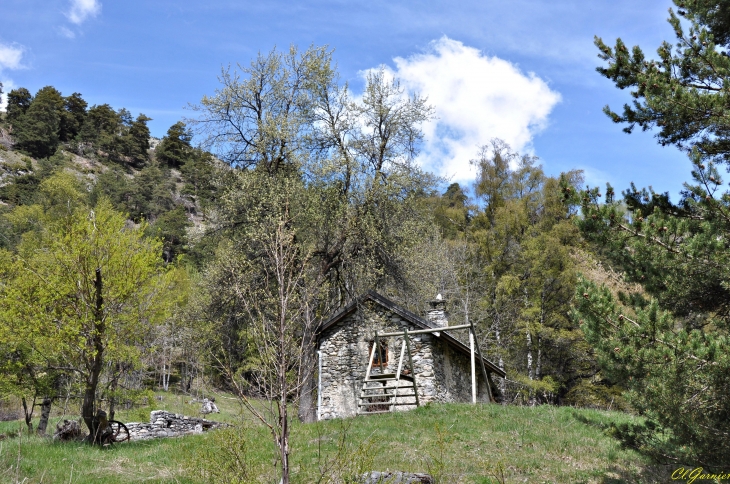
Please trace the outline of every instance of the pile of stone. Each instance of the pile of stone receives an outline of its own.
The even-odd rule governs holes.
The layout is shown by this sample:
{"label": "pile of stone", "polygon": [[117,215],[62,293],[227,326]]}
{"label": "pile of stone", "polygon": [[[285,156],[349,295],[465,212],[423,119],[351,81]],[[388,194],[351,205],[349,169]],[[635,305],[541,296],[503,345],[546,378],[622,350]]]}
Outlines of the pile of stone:
{"label": "pile of stone", "polygon": [[423,473],[409,473],[397,471],[385,471],[387,472],[372,471],[362,476],[361,484],[382,484],[386,483],[391,484],[434,484],[434,480],[430,475]]}
{"label": "pile of stone", "polygon": [[150,423],[140,423],[134,422],[126,424],[130,434],[130,440],[147,440],[157,438],[175,437],[194,434],[199,434],[209,430],[228,426],[228,424],[216,422],[201,418],[190,417],[161,410],[151,411],[150,419]]}

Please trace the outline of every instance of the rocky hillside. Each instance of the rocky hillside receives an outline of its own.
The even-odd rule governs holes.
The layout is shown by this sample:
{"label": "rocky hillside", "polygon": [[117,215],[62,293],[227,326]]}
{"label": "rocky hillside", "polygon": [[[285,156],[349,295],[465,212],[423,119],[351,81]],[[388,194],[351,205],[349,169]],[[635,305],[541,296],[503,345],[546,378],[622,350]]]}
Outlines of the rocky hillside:
{"label": "rocky hillside", "polygon": [[[144,161],[126,156],[117,157],[91,144],[72,142],[59,143],[54,153],[46,157],[38,157],[18,146],[12,127],[6,123],[0,130],[0,217],[16,207],[38,203],[39,186],[53,174],[61,172],[69,173],[88,194],[92,203],[102,197],[109,198],[117,209],[127,214],[131,223],[140,224],[143,220],[149,223],[148,233],[165,239],[163,258],[168,261],[184,254],[197,264],[206,256],[195,249],[205,234],[207,213],[213,194],[212,184],[215,172],[222,167],[211,155],[190,145],[189,134],[182,123],[178,123],[164,139],[149,138]],[[0,247],[12,245],[12,237],[2,237]]]}

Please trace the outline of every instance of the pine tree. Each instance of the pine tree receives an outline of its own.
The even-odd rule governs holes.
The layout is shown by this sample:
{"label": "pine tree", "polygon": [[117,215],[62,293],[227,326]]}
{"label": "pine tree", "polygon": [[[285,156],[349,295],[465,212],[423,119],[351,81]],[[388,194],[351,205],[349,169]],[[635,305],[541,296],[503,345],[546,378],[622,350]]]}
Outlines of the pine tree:
{"label": "pine tree", "polygon": [[6,119],[11,125],[21,117],[28,109],[32,101],[32,96],[28,89],[20,87],[20,88],[11,90],[7,96],[7,105],[6,110],[7,114]]}
{"label": "pine tree", "polygon": [[150,132],[146,122],[153,120],[140,112],[136,119],[130,124],[128,134],[129,140],[128,144],[129,148],[128,156],[132,158],[132,164],[137,167],[143,166],[148,160],[148,156]]}
{"label": "pine tree", "polygon": [[61,123],[59,131],[59,137],[62,141],[67,142],[73,140],[78,134],[82,126],[86,116],[86,109],[88,105],[78,92],[64,98],[64,109],[61,115]]}
{"label": "pine tree", "polygon": [[[614,82],[619,89],[629,88],[634,101],[625,105],[621,115],[606,106],[604,110],[614,122],[626,124],[624,131],[630,133],[638,125],[643,130],[658,129],[656,136],[661,145],[673,144],[682,149],[689,150],[695,148],[705,157],[730,161],[730,133],[724,120],[730,113],[730,92],[728,82],[730,71],[730,58],[727,51],[730,41],[730,25],[724,12],[728,11],[727,2],[702,0],[686,1],[674,1],[680,8],[677,13],[670,9],[669,21],[676,38],[675,46],[666,41],[657,49],[658,59],[647,59],[641,47],[635,46],[630,50],[620,38],[612,49],[596,36],[595,42],[600,51],[599,56],[609,64],[596,70]],[[682,16],[686,18],[689,28],[683,28]]]}
{"label": "pine tree", "polygon": [[174,168],[180,168],[190,156],[192,149],[191,145],[192,135],[190,131],[181,120],[170,127],[156,150],[157,159],[168,166]]}
{"label": "pine tree", "polygon": [[26,112],[15,121],[13,127],[13,133],[17,148],[37,158],[48,157],[54,153],[59,144],[59,130],[63,105],[63,99],[60,94],[55,88],[49,86],[40,90],[33,99]]}
{"label": "pine tree", "polygon": [[[662,145],[674,144],[688,153],[695,168],[678,204],[672,203],[668,195],[632,186],[623,193],[623,201],[617,200],[612,187],[607,186],[605,203],[601,203],[602,192],[596,188],[577,193],[564,185],[565,198],[582,204],[583,216],[580,225],[585,236],[594,242],[603,256],[623,272],[628,280],[642,285],[643,292],[616,295],[584,280],[578,289],[577,314],[587,338],[593,344],[608,375],[630,389],[629,396],[634,407],[650,418],[646,427],[620,429],[627,441],[664,459],[714,466],[726,464],[730,449],[730,402],[727,398],[730,387],[730,274],[727,270],[730,252],[726,242],[730,236],[730,192],[724,190],[717,165],[730,162],[730,124],[727,120],[730,61],[723,50],[729,39],[728,2],[686,1],[669,19],[677,38],[676,49],[666,42],[658,49],[659,61],[646,60],[639,46],[630,52],[619,38],[612,50],[599,39],[595,41],[608,65],[597,70],[623,88],[631,88],[634,104],[625,106],[621,116],[606,108],[613,121],[628,124],[624,130],[630,133],[636,124],[645,130],[658,127],[657,139]],[[687,17],[689,28],[686,33],[679,16]]]}

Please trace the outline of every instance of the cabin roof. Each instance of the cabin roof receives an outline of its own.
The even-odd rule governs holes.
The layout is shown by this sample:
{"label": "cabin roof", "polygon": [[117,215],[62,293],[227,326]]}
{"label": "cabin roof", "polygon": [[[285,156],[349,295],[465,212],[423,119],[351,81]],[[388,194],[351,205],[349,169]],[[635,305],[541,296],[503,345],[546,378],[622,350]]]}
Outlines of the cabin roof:
{"label": "cabin roof", "polygon": [[[457,350],[467,355],[471,355],[469,347],[459,340],[448,333],[448,326],[442,329],[435,326],[426,320],[418,316],[411,312],[400,307],[388,299],[374,291],[371,290],[366,293],[356,298],[342,308],[322,324],[318,332],[318,339],[328,330],[357,310],[362,304],[369,300],[397,314],[420,329],[440,329],[440,338]],[[507,375],[503,370],[486,358],[482,358],[488,371],[496,374],[503,378]]]}

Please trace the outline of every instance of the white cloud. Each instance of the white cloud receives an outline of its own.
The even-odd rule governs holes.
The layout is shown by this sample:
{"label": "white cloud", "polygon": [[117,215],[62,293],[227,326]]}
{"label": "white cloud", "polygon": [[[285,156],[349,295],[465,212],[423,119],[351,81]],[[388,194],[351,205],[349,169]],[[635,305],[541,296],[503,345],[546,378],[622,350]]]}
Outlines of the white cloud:
{"label": "white cloud", "polygon": [[58,27],[58,32],[63,36],[67,38],[71,39],[75,38],[76,34],[70,29],[65,26],[62,26]]}
{"label": "white cloud", "polygon": [[78,25],[84,22],[87,18],[96,16],[101,10],[101,3],[97,0],[71,0],[71,6],[67,16],[71,22]]}
{"label": "white cloud", "polygon": [[561,99],[560,94],[550,89],[547,83],[532,73],[524,73],[515,65],[502,59],[485,55],[478,50],[445,36],[433,42],[425,53],[394,59],[396,68],[390,73],[400,79],[403,87],[410,93],[417,92],[428,97],[428,102],[436,108],[436,119],[424,125],[425,145],[418,161],[425,168],[447,177],[462,181],[473,179],[474,173],[468,161],[477,156],[478,147],[487,143],[493,138],[501,138],[517,151],[529,151],[533,137],[547,125],[550,112]]}
{"label": "white cloud", "polygon": [[0,71],[7,69],[18,69],[22,67],[21,62],[24,50],[22,46],[4,44],[0,43]]}
{"label": "white cloud", "polygon": [[0,81],[3,85],[3,93],[0,97],[0,111],[5,111],[7,103],[7,93],[15,87],[14,83],[11,79],[5,78],[3,74],[5,70],[11,70],[20,69],[24,67],[21,62],[24,51],[24,47],[17,44],[4,44],[0,43]]}

